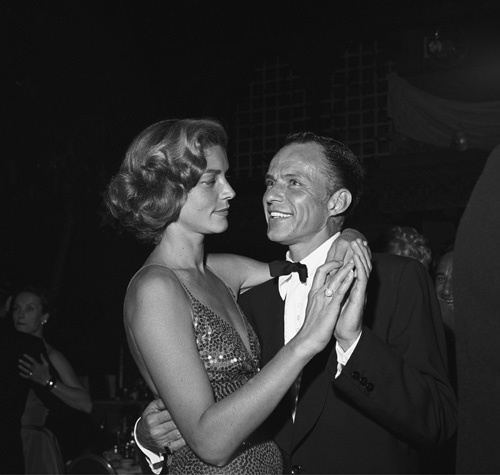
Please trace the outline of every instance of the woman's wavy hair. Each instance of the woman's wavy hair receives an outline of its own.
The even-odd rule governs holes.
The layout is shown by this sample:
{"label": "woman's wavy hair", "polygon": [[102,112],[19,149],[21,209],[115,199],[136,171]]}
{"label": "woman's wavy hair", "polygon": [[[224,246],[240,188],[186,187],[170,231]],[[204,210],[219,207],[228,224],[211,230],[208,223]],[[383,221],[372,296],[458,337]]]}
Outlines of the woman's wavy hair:
{"label": "woman's wavy hair", "polygon": [[215,119],[205,118],[201,119],[173,119],[161,121],[148,127],[137,136],[129,147],[118,173],[112,179],[105,193],[105,204],[112,215],[141,241],[155,244],[159,242],[167,226],[176,221],[191,189],[195,187],[205,170],[207,165],[205,154],[207,148],[218,145],[225,149],[227,144],[227,134],[221,123]]}

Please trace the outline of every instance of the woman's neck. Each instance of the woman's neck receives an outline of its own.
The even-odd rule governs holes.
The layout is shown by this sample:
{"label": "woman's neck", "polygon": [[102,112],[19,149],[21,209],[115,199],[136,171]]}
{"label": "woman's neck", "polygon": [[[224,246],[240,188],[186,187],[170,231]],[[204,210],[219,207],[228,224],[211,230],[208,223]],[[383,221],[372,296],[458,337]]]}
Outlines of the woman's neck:
{"label": "woman's neck", "polygon": [[203,236],[196,235],[192,236],[184,235],[179,238],[174,235],[166,233],[147,259],[147,263],[157,262],[165,265],[173,269],[193,269],[204,270],[204,241]]}

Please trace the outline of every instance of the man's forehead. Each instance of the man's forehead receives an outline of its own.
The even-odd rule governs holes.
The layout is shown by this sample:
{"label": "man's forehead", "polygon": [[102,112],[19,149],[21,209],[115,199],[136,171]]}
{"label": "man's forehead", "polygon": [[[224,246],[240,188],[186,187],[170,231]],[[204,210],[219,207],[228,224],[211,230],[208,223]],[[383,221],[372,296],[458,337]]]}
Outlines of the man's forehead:
{"label": "man's forehead", "polygon": [[272,174],[277,172],[289,174],[310,174],[314,172],[323,165],[324,158],[322,149],[317,143],[307,143],[305,144],[291,144],[286,146],[279,150],[277,154],[273,158],[270,163],[268,173]]}

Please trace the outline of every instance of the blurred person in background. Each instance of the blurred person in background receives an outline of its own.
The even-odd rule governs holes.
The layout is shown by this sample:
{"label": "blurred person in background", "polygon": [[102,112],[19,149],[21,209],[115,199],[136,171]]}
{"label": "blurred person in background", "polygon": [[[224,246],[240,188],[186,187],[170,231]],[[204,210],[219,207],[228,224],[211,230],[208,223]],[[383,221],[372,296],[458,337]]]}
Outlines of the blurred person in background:
{"label": "blurred person in background", "polygon": [[[448,365],[450,382],[456,394],[458,394],[455,334],[454,299],[453,290],[453,259],[454,239],[443,242],[434,254],[430,269],[433,279],[440,308],[445,333],[448,361]],[[457,433],[450,439],[443,446],[436,450],[428,450],[423,458],[425,462],[423,473],[455,473],[455,466]]]}
{"label": "blurred person in background", "polygon": [[455,324],[454,309],[453,276],[453,260],[454,240],[444,242],[434,256],[432,269],[435,283],[436,290],[440,305],[443,321],[447,335],[454,347]]}
{"label": "blurred person in background", "polygon": [[[18,360],[18,368],[19,376],[31,384],[21,422],[22,426],[21,434],[23,443],[25,463],[25,473],[64,473],[64,460],[58,441],[71,437],[71,433],[57,434],[62,420],[71,417],[71,409],[89,414],[92,408],[92,403],[88,392],[79,380],[68,359],[45,340],[44,327],[51,316],[49,303],[43,289],[36,286],[29,285],[22,288],[12,297],[12,317],[15,330],[36,337],[42,344],[42,351],[37,355],[23,354]],[[78,430],[75,426],[74,431]]]}
{"label": "blurred person in background", "polygon": [[384,231],[374,243],[371,247],[374,252],[384,252],[416,259],[420,261],[428,271],[430,266],[432,258],[432,253],[428,243],[427,239],[414,228],[406,226],[393,226]]}
{"label": "blurred person in background", "polygon": [[0,458],[0,473],[25,473],[24,465],[23,448],[21,437],[21,419],[30,389],[30,382],[20,376],[17,367],[19,358],[24,354],[29,354],[36,357],[44,350],[42,341],[38,338],[15,330],[9,312],[12,295],[12,288],[8,282],[3,282],[0,291],[1,324],[0,337],[0,379],[2,383],[2,391],[0,391],[0,446],[2,450]]}

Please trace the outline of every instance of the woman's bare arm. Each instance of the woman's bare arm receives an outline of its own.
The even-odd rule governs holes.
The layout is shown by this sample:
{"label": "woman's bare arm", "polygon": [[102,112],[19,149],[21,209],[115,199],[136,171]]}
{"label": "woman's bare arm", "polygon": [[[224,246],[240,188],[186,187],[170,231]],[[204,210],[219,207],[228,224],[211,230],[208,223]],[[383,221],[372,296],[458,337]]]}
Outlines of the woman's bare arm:
{"label": "woman's bare arm", "polygon": [[[207,264],[233,291],[237,295],[272,278],[269,271],[269,264],[248,257],[232,254],[214,253],[207,255]],[[367,242],[365,236],[355,229],[347,228],[341,234],[333,243],[328,254],[327,261],[332,260],[336,260],[340,262],[347,262],[351,259],[353,254],[350,244],[357,239]]]}

